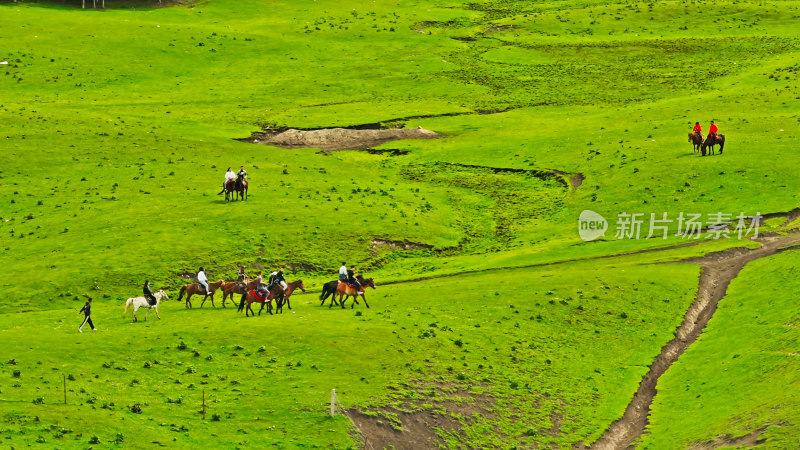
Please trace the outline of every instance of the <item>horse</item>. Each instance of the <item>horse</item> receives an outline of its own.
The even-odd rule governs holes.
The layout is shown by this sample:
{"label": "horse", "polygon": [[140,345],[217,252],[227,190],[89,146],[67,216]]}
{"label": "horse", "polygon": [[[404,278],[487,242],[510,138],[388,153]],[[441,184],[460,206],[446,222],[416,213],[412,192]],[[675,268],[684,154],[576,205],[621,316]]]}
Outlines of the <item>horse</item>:
{"label": "horse", "polygon": [[706,154],[706,147],[710,148],[709,154],[714,154],[714,145],[719,144],[721,149],[719,150],[720,156],[723,152],[725,141],[725,135],[717,134],[714,140],[710,134],[703,144],[701,149],[701,153],[704,157]]}
{"label": "horse", "polygon": [[[285,291],[284,298],[288,308],[292,309],[289,302],[290,297],[296,288],[300,288],[305,294],[305,287],[302,280],[298,280],[287,284]],[[282,307],[282,305],[278,305],[279,311]]]}
{"label": "horse", "polygon": [[160,321],[160,316],[157,309],[161,300],[168,300],[168,294],[162,289],[154,294],[156,301],[155,305],[151,305],[148,301],[148,299],[143,296],[130,298],[126,301],[125,310],[124,312],[127,313],[128,308],[132,306],[133,308],[132,314],[133,322],[137,322],[136,311],[142,307],[146,307],[147,309],[145,317],[145,322],[150,309],[155,309],[155,313]]}
{"label": "horse", "polygon": [[229,181],[225,185],[225,198],[226,202],[231,201],[231,193],[236,193],[236,201],[239,197],[240,192],[242,196],[242,200],[246,200],[246,197],[248,185],[247,181],[237,177],[237,179]]}
{"label": "horse", "polygon": [[[353,298],[353,302],[351,306],[351,310],[358,302],[356,297],[360,294],[367,308],[370,308],[364,297],[364,293],[358,294],[357,288],[351,287],[347,282],[340,282],[337,287],[335,292],[339,294],[339,302],[344,310],[347,297],[352,296]],[[364,279],[359,276],[357,278],[362,288],[371,287],[376,290],[376,286],[372,278],[368,279]],[[330,306],[332,306],[332,302]]]}
{"label": "horse", "polygon": [[241,286],[238,282],[229,282],[225,283],[222,287],[223,293],[223,297],[222,306],[225,307],[225,301],[229,296],[231,300],[235,304],[233,294],[238,294],[242,295],[247,293],[248,290],[252,290],[256,289],[257,280],[253,280],[249,281],[244,289]]}
{"label": "horse", "polygon": [[688,138],[689,136],[689,142],[693,143],[693,147],[694,153],[699,153],[701,148],[703,144],[703,141],[701,137],[698,133],[689,133]]}
{"label": "horse", "polygon": [[186,308],[191,308],[192,306],[190,300],[191,296],[195,294],[202,294],[204,297],[201,307],[207,298],[210,296],[212,302],[212,306],[215,307],[213,299],[213,296],[216,290],[226,283],[221,279],[213,283],[208,283],[209,291],[207,294],[204,289],[200,284],[196,283],[188,284],[181,287],[178,300],[179,302],[186,292]]}
{"label": "horse", "polygon": [[238,201],[240,194],[243,201],[247,199],[248,183],[246,179],[237,177],[235,185],[236,197]]}
{"label": "horse", "polygon": [[254,290],[248,290],[246,294],[243,294],[239,306],[239,311],[244,309],[248,318],[251,311],[255,317],[255,314],[251,307],[252,302],[257,302],[262,304],[258,314],[260,316],[266,304],[267,310],[271,316],[273,314],[271,304],[273,298],[276,302],[277,310],[281,312],[282,303],[284,299],[284,290],[280,283],[274,283],[271,288],[268,295],[263,299],[256,296]]}
{"label": "horse", "polygon": [[321,301],[321,306],[323,306],[325,301],[328,297],[332,295],[331,300],[331,307],[335,303],[338,305],[336,298],[336,289],[340,282],[339,280],[335,280],[324,284],[323,289],[319,297]]}

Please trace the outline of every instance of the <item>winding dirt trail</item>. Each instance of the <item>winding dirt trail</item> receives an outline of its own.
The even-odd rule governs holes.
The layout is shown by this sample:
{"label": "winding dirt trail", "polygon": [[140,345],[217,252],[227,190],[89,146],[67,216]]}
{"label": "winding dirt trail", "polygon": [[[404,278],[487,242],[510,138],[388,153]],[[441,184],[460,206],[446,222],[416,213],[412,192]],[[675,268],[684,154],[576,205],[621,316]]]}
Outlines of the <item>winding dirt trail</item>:
{"label": "winding dirt trail", "polygon": [[685,315],[682,323],[676,331],[675,337],[664,346],[644,377],[622,417],[611,424],[602,436],[589,447],[593,449],[622,449],[627,448],[644,433],[651,404],[657,392],[656,387],[658,380],[691,344],[695,342],[716,310],[718,303],[725,295],[729,285],[747,263],[788,250],[800,249],[800,234],[794,234],[787,236],[758,238],[761,247],[754,249],[737,247],[718,252],[709,253],[704,256],[685,259],[681,262],[699,264],[702,268],[696,298]]}

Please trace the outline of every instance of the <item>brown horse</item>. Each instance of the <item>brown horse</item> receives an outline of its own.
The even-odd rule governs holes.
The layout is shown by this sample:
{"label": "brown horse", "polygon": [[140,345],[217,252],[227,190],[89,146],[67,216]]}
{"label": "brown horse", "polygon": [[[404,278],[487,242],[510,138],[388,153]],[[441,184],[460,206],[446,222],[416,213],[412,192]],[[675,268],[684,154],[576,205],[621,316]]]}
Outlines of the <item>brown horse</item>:
{"label": "brown horse", "polygon": [[201,284],[195,283],[185,285],[180,288],[178,301],[180,301],[185,292],[186,296],[185,304],[186,308],[191,308],[192,306],[190,299],[193,294],[204,295],[203,302],[202,301],[201,306],[210,295],[213,307],[214,305],[213,296],[216,290],[226,283],[221,279],[213,283],[208,283],[210,293],[207,293]]}
{"label": "brown horse", "polygon": [[225,302],[228,297],[236,305],[232,294],[238,294],[242,295],[246,294],[248,290],[252,290],[256,289],[257,280],[252,280],[247,283],[246,288],[242,289],[241,285],[238,284],[238,282],[229,282],[225,283],[222,287],[223,293],[223,297],[222,306],[225,307]]}
{"label": "brown horse", "polygon": [[[285,290],[285,302],[288,308],[292,309],[289,302],[290,297],[296,288],[300,288],[305,294],[305,287],[302,280],[298,280],[287,284],[287,288]],[[278,305],[279,311],[282,307],[282,305]]]}
{"label": "brown horse", "polygon": [[[369,306],[365,299],[364,294],[358,294],[357,289],[352,287],[347,283],[340,281],[335,292],[339,294],[339,302],[344,310],[346,298],[352,295],[353,299],[353,302],[351,306],[351,310],[358,303],[357,296],[361,295],[362,299],[367,307],[368,309]],[[370,287],[376,290],[376,286],[372,278],[368,279],[363,279],[361,276],[357,277],[363,289]],[[332,307],[333,302],[331,302]]]}
{"label": "brown horse", "polygon": [[703,140],[701,136],[697,133],[689,133],[688,138],[689,136],[689,140],[693,145],[694,154],[695,153],[699,153],[703,144]]}
{"label": "brown horse", "polygon": [[247,293],[242,295],[241,301],[239,306],[239,310],[244,309],[248,318],[250,313],[255,314],[251,307],[252,302],[256,302],[261,303],[261,308],[258,314],[260,315],[266,304],[267,310],[271,316],[272,314],[272,300],[275,300],[278,311],[280,312],[284,298],[284,289],[279,283],[275,283],[270,289],[269,294],[265,299],[260,299],[255,295],[253,290],[248,290]]}

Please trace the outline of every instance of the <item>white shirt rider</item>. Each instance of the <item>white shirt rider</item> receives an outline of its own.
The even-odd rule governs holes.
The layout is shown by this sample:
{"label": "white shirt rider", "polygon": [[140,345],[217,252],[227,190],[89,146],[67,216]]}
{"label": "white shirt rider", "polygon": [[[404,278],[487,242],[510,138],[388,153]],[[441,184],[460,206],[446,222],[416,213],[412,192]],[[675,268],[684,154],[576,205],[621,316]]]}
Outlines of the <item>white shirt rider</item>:
{"label": "white shirt rider", "polygon": [[232,180],[236,179],[237,177],[236,173],[232,171],[232,169],[227,172],[226,172],[225,176],[226,182]]}
{"label": "white shirt rider", "polygon": [[339,280],[347,280],[347,269],[346,265],[342,265],[339,270]]}
{"label": "white shirt rider", "polygon": [[206,274],[201,270],[199,271],[198,272],[197,277],[199,284],[205,288],[208,293],[209,291],[208,280]]}

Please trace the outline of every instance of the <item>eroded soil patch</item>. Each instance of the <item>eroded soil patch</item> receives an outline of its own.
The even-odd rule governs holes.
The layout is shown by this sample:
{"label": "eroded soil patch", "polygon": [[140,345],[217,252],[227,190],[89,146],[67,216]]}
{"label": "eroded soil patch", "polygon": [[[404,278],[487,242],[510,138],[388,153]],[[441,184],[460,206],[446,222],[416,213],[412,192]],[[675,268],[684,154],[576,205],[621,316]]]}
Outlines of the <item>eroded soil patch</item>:
{"label": "eroded soil patch", "polygon": [[243,141],[264,145],[269,145],[288,149],[307,148],[316,148],[326,151],[353,150],[365,150],[392,141],[410,139],[432,139],[444,137],[440,134],[423,128],[418,127],[410,129],[359,129],[337,128],[310,130],[289,129],[273,134],[268,132],[262,133],[256,133],[250,138]]}
{"label": "eroded soil patch", "polygon": [[760,439],[761,434],[765,431],[767,427],[761,427],[761,428],[742,436],[734,438],[733,436],[728,434],[720,436],[713,441],[708,443],[700,443],[694,444],[688,447],[691,450],[714,450],[720,448],[734,447],[738,448],[743,447],[751,447],[762,444],[767,440],[764,439]]}
{"label": "eroded soil patch", "polygon": [[484,394],[474,395],[460,391],[448,395],[451,399],[434,401],[426,401],[429,407],[421,409],[406,402],[398,408],[386,407],[364,410],[353,409],[344,411],[360,431],[364,444],[364,448],[371,449],[389,448],[414,450],[428,448],[436,448],[446,443],[437,430],[446,433],[459,432],[462,428],[475,422],[480,417],[493,417],[492,411],[495,407],[494,399]]}

